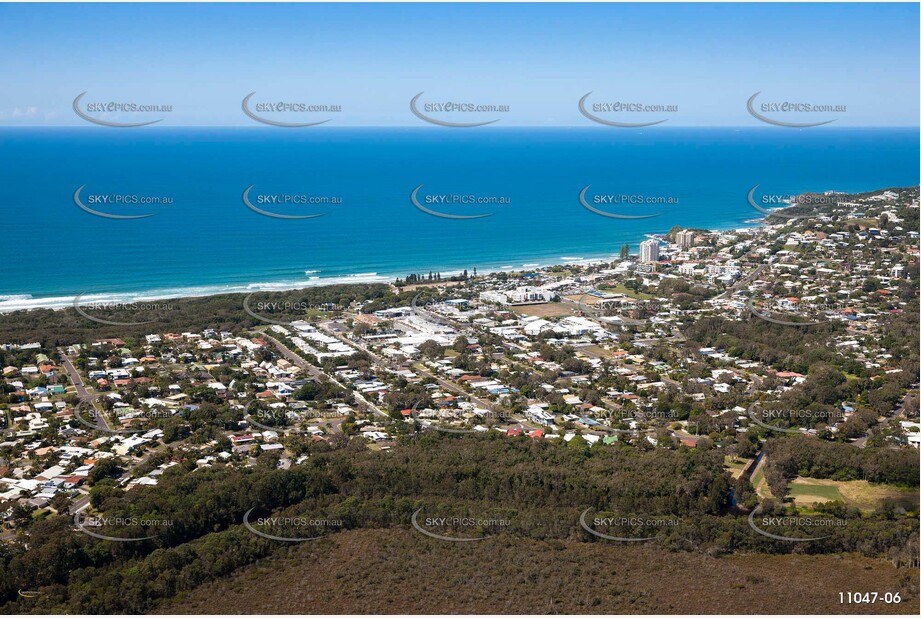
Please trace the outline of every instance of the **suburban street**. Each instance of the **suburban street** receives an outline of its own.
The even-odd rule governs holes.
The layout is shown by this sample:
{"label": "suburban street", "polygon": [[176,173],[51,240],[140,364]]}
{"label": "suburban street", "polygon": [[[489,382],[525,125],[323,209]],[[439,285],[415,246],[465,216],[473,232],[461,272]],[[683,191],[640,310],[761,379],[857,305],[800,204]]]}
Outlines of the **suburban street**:
{"label": "suburban street", "polygon": [[[344,390],[349,390],[347,387],[333,377],[307,362],[303,357],[293,351],[277,339],[265,332],[261,332],[261,336],[263,336],[271,341],[287,361],[288,360],[297,366],[307,371],[310,376],[317,380],[324,378],[329,380]],[[355,397],[356,401],[364,405],[378,415],[389,418],[389,416],[376,405],[371,402],[360,393],[352,390]]]}

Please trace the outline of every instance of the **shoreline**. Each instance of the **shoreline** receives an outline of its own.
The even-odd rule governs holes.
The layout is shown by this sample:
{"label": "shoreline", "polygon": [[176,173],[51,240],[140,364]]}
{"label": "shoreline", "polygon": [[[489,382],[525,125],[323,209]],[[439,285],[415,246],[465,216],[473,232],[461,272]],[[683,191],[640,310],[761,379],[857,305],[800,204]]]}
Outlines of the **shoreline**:
{"label": "shoreline", "polygon": [[[0,315],[36,309],[62,310],[73,307],[78,298],[81,306],[92,303],[125,304],[216,296],[230,294],[246,294],[258,292],[288,292],[308,288],[354,284],[392,284],[396,279],[405,277],[410,272],[398,273],[384,273],[370,272],[335,276],[325,278],[312,275],[306,280],[298,280],[221,285],[222,284],[157,289],[133,292],[87,293],[67,295],[36,297],[26,294],[0,295]],[[523,270],[541,270],[561,266],[588,266],[621,260],[617,252],[578,256],[563,256],[543,261],[538,258],[518,257],[513,260],[517,264],[489,265],[482,268],[476,266],[478,275],[488,275],[500,272],[519,272]],[[745,220],[746,226],[698,228],[711,232],[749,232],[755,229],[764,229],[765,221],[764,217]],[[454,267],[444,271],[424,266],[423,271],[441,272],[442,277],[448,278],[462,273],[465,269]],[[668,231],[643,233],[642,239],[665,235]],[[472,272],[472,267],[467,267],[468,272]]]}

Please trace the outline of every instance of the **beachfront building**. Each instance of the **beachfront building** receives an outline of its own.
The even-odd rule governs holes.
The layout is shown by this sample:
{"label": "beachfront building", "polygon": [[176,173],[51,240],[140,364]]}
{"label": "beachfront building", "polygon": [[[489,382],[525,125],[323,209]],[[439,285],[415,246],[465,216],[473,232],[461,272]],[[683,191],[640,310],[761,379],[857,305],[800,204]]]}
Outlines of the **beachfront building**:
{"label": "beachfront building", "polygon": [[659,258],[659,244],[657,240],[653,239],[651,239],[640,242],[640,252],[639,261],[644,263],[657,262]]}
{"label": "beachfront building", "polygon": [[695,234],[692,230],[688,229],[677,232],[676,237],[676,243],[679,249],[686,250],[694,246]]}

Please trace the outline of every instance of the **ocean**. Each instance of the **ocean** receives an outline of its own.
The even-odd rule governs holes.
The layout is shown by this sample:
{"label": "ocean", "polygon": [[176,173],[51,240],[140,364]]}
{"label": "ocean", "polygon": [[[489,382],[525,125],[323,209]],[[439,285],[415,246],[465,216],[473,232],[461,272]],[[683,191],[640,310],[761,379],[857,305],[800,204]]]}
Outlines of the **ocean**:
{"label": "ocean", "polygon": [[[625,242],[635,254],[645,234],[665,233],[673,226],[721,229],[752,226],[760,214],[747,203],[747,192],[758,184],[757,196],[831,190],[853,192],[919,184],[919,138],[917,129],[776,128],[682,128],[614,129],[603,127],[542,129],[487,127],[460,129],[433,127],[403,128],[109,128],[91,127],[0,129],[0,172],[4,226],[0,246],[0,311],[36,306],[66,306],[73,298],[130,300],[297,287],[352,281],[387,281],[413,273],[514,269],[617,255]],[[583,193],[589,206],[606,213],[648,218],[624,219],[593,213],[578,198]],[[136,219],[114,219],[91,214],[87,209],[108,215],[154,215]],[[323,215],[304,219],[275,218],[256,211],[285,215]],[[489,215],[467,219],[439,217],[422,209],[453,216]],[[139,203],[154,196],[160,203]],[[248,187],[250,207],[242,199]]]}

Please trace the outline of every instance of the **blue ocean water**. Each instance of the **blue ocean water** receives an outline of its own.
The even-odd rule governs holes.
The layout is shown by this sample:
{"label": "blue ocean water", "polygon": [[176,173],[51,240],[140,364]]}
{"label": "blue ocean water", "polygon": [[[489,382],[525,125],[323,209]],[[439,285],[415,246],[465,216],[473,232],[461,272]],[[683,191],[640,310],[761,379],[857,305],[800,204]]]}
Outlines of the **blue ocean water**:
{"label": "blue ocean water", "polygon": [[[919,141],[917,129],[654,128],[639,130],[592,128],[526,129],[445,129],[433,127],[379,129],[176,128],[152,127],[130,129],[82,128],[0,129],[3,232],[0,241],[0,310],[26,306],[66,304],[73,296],[132,298],[310,285],[347,280],[387,280],[414,272],[498,269],[614,255],[625,241],[635,253],[644,234],[665,232],[674,225],[720,229],[749,226],[760,215],[747,204],[746,194],[755,185],[766,195],[832,190],[849,192],[919,184]],[[654,218],[631,220],[608,218],[590,212],[579,203],[579,192],[590,183],[588,193],[667,198],[665,205],[595,205],[603,211],[632,215],[662,213]],[[278,205],[257,202],[257,196],[271,194],[336,197],[342,204]],[[424,196],[445,194],[502,197],[510,203],[447,205],[424,202]],[[107,194],[170,197],[171,204],[89,204],[90,197]],[[82,185],[81,199],[89,208],[112,214],[155,213],[145,219],[115,220],[91,215],[74,204],[74,191]],[[252,184],[251,204],[279,214],[326,214],[299,220],[268,218],[247,208],[240,196]],[[494,214],[469,220],[439,218],[420,211],[409,199],[417,186],[422,205],[449,214]]]}

